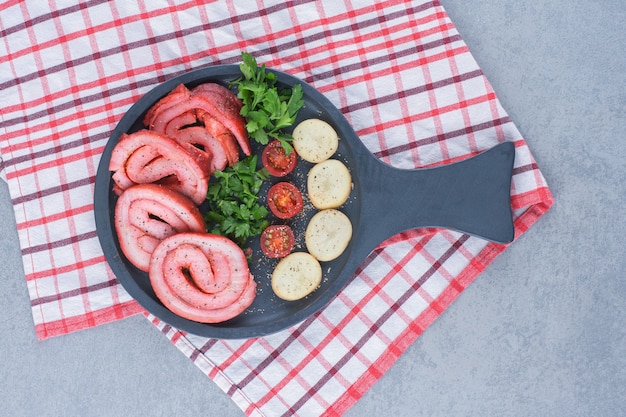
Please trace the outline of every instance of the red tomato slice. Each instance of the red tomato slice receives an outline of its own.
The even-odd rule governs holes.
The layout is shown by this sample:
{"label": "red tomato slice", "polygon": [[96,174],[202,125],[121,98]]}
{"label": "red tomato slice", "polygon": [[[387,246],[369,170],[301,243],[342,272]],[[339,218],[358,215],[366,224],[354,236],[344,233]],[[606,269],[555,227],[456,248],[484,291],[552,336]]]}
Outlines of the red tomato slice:
{"label": "red tomato slice", "polygon": [[295,150],[293,150],[287,155],[285,150],[282,145],[278,140],[276,140],[269,143],[263,150],[261,157],[263,165],[271,175],[279,177],[285,176],[293,171],[297,163],[297,156]]}
{"label": "red tomato slice", "polygon": [[270,225],[261,233],[260,241],[261,249],[265,255],[271,258],[282,258],[288,255],[293,249],[295,242],[294,234],[291,228],[287,225]]}
{"label": "red tomato slice", "polygon": [[278,182],[269,189],[267,198],[269,207],[274,215],[282,219],[288,219],[293,217],[301,211],[303,207],[302,195],[296,186],[288,182]]}

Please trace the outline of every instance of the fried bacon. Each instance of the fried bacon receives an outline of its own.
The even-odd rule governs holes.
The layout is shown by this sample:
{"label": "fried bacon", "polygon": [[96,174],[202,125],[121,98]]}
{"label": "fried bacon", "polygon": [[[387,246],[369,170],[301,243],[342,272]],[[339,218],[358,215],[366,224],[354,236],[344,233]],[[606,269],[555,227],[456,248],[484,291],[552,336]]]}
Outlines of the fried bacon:
{"label": "fried bacon", "polygon": [[205,232],[206,228],[203,217],[196,205],[189,199],[167,187],[153,184],[133,185],[124,191],[118,199],[115,206],[115,227],[121,250],[129,261],[140,270],[148,272],[151,255],[161,240],[181,232]]}
{"label": "fried bacon", "polygon": [[152,254],[149,272],[150,282],[157,296],[166,307],[179,316],[202,323],[216,323],[228,320],[238,315],[251,305],[256,295],[256,284],[248,266],[244,252],[234,242],[222,236],[203,233],[180,233],[162,240]]}
{"label": "fried bacon", "polygon": [[148,130],[141,130],[131,134],[124,134],[112,151],[109,167],[118,192],[126,189],[135,184],[158,183],[166,185],[188,197],[197,204],[201,204],[206,198],[211,160],[207,156],[191,145],[185,147],[168,137]]}

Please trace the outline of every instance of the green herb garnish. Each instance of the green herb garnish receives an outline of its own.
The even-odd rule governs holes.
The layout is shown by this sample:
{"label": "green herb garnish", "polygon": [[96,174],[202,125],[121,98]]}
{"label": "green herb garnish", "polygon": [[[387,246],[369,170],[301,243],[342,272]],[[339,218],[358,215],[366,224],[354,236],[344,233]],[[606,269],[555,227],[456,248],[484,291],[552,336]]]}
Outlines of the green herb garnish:
{"label": "green herb garnish", "polygon": [[230,238],[242,246],[249,237],[258,235],[270,224],[267,219],[268,209],[258,203],[259,191],[264,181],[270,177],[265,168],[257,169],[257,155],[252,155],[221,171],[215,171],[213,174],[217,180],[209,184],[207,199],[209,203],[209,210],[205,216],[208,228],[211,233],[222,235]]}
{"label": "green herb garnish", "polygon": [[232,82],[238,89],[238,96],[243,103],[240,113],[247,121],[246,128],[249,136],[259,143],[265,145],[272,138],[280,141],[284,149],[289,153],[293,149],[290,143],[293,138],[282,130],[294,124],[299,110],[304,105],[302,87],[299,83],[290,88],[278,89],[276,85],[277,78],[273,72],[267,72],[264,64],[259,67],[254,56],[242,51],[242,62],[240,68],[243,76]]}

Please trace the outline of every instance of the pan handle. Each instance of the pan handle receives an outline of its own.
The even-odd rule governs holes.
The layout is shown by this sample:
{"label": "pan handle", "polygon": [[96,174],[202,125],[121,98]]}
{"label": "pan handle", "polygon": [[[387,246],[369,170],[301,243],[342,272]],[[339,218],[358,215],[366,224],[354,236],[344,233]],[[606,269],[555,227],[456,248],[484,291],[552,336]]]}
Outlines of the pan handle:
{"label": "pan handle", "polygon": [[515,238],[510,200],[511,179],[516,147],[512,142],[503,142],[484,152],[462,161],[433,168],[408,170],[395,168],[385,164],[366,151],[371,157],[359,156],[358,174],[360,191],[362,198],[361,210],[358,220],[346,269],[353,272],[361,261],[377,246],[388,238],[398,233],[415,228],[432,227],[451,229],[499,243],[510,243]]}

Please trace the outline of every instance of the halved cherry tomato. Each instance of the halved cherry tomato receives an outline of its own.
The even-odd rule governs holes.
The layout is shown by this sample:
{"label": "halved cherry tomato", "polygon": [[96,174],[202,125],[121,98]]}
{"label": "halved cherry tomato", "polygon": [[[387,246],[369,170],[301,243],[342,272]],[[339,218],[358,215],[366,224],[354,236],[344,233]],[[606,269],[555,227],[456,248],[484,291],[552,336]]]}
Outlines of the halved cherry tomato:
{"label": "halved cherry tomato", "polygon": [[274,140],[267,145],[264,149],[261,156],[263,165],[271,175],[279,177],[285,176],[293,171],[297,163],[297,156],[294,149],[288,155],[282,145],[278,140]]}
{"label": "halved cherry tomato", "polygon": [[271,258],[282,258],[288,255],[293,249],[295,242],[294,234],[291,228],[287,225],[272,225],[265,228],[261,235],[260,240],[261,249],[265,255]]}
{"label": "halved cherry tomato", "polygon": [[300,212],[303,207],[302,195],[296,186],[288,182],[280,182],[275,184],[269,189],[267,198],[269,207],[274,215],[282,219],[287,219],[293,217]]}

